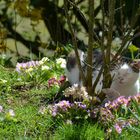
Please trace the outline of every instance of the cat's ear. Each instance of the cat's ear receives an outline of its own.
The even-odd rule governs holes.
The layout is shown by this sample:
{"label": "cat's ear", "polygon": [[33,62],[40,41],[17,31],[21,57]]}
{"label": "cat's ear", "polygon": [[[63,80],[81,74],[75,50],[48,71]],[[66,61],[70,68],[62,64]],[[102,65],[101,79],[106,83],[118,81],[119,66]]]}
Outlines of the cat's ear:
{"label": "cat's ear", "polygon": [[102,91],[106,96],[107,100],[112,101],[120,96],[120,93],[117,91],[111,88],[104,88],[106,89],[102,89]]}

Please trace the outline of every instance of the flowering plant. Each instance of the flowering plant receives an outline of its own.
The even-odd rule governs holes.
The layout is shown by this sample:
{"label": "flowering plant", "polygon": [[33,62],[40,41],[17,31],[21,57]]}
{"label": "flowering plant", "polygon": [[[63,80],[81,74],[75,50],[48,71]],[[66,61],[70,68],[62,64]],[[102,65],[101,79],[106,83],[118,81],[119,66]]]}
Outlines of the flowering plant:
{"label": "flowering plant", "polygon": [[[31,61],[24,63],[17,63],[16,68],[16,70],[20,75],[23,80],[29,81],[31,80],[38,83],[42,83],[43,81],[47,81],[47,79],[49,84],[50,82],[51,81],[53,81],[54,82],[56,78],[56,84],[57,82],[57,78],[58,80],[59,78],[58,83],[60,79],[63,79],[61,78],[59,79],[60,76],[64,74],[64,69],[66,64],[65,59],[60,58],[55,60],[56,61],[53,61],[46,57],[43,58],[39,61]],[[51,79],[52,77],[53,79],[54,80],[50,80],[48,79]]]}
{"label": "flowering plant", "polygon": [[81,121],[89,118],[89,111],[87,105],[82,103],[83,102],[78,102],[70,103],[69,101],[63,100],[53,105],[48,106],[48,108],[47,108],[49,112],[52,116],[54,118],[61,119],[59,120],[63,119],[64,121],[71,120],[72,124],[73,122],[76,123],[81,122]]}
{"label": "flowering plant", "polygon": [[12,121],[17,122],[17,119],[15,117],[15,113],[13,109],[5,110],[4,110],[3,106],[0,105],[0,122],[5,121]]}

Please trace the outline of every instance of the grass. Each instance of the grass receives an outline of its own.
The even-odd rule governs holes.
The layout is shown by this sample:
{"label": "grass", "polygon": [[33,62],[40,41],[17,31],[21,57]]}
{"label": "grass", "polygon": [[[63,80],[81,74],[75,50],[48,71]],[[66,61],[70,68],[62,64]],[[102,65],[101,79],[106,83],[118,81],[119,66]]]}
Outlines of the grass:
{"label": "grass", "polygon": [[[126,138],[129,140],[140,139],[140,125],[135,126],[131,126],[124,128],[121,134],[116,133],[113,129],[111,133],[107,133],[105,127],[98,122],[94,121],[89,121],[85,119],[85,120],[80,123],[73,123],[67,122],[63,120],[63,116],[59,117],[62,119],[54,119],[49,113],[41,111],[40,110],[47,107],[50,103],[56,102],[56,96],[61,99],[62,93],[58,94],[60,86],[54,85],[49,88],[47,86],[47,81],[44,77],[45,72],[42,79],[39,71],[37,69],[35,72],[35,77],[31,75],[26,77],[26,75],[19,74],[13,69],[5,68],[2,66],[0,66],[0,105],[4,108],[0,112],[0,139],[5,140],[5,139],[10,140],[14,139],[19,140],[32,140],[36,139],[43,140],[84,140],[103,140],[107,139],[116,140],[125,140]],[[139,118],[140,116],[140,111],[137,105],[134,103],[133,107],[137,110],[136,114],[129,112],[130,115]],[[55,73],[58,77],[63,74],[63,70],[59,68],[57,72],[57,68]],[[10,115],[9,110],[13,110],[15,115]],[[129,118],[129,116],[125,114],[127,116],[120,116]],[[72,114],[76,115],[76,111]],[[39,80],[35,79],[39,77]]]}

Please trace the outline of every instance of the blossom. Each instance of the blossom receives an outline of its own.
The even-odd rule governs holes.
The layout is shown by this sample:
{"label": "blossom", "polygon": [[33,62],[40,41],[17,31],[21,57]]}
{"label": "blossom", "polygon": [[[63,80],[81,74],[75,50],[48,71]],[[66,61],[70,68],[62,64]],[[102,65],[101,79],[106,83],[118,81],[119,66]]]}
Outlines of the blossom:
{"label": "blossom", "polygon": [[47,57],[43,57],[39,62],[40,65],[43,65],[44,63],[49,61],[49,58]]}
{"label": "blossom", "polygon": [[10,109],[9,108],[8,114],[12,117],[16,116],[15,115],[14,110]]}
{"label": "blossom", "polygon": [[137,102],[138,103],[140,103],[140,94],[138,94],[136,95],[131,97],[131,100],[133,100]]}
{"label": "blossom", "polygon": [[70,120],[66,120],[66,124],[72,124],[72,121]]}
{"label": "blossom", "polygon": [[68,97],[71,95],[73,98],[74,99],[79,99],[90,100],[91,99],[91,95],[90,97],[87,92],[85,87],[81,86],[83,87],[78,86],[78,84],[74,84],[73,86],[66,89],[64,93],[65,96]]}
{"label": "blossom", "polygon": [[49,70],[51,68],[46,65],[44,66],[43,67],[42,65],[41,70]]}
{"label": "blossom", "polygon": [[122,132],[122,128],[116,123],[114,126],[115,129],[118,134],[120,134]]}
{"label": "blossom", "polygon": [[41,114],[45,114],[46,108],[43,106],[40,107],[38,112]]}
{"label": "blossom", "polygon": [[84,104],[81,102],[75,102],[73,103],[79,107],[79,108],[86,109],[87,108],[86,104]]}
{"label": "blossom", "polygon": [[63,100],[55,104],[51,107],[49,107],[49,110],[51,110],[51,113],[53,117],[57,116],[57,114],[64,112],[66,112],[68,109],[69,107],[70,109],[71,105],[69,101]]}
{"label": "blossom", "polygon": [[56,64],[60,64],[61,68],[66,68],[66,60],[62,58],[58,58],[57,60],[56,58]]}
{"label": "blossom", "polygon": [[27,73],[28,73],[34,70],[33,68],[29,68],[24,71]]}
{"label": "blossom", "polygon": [[48,81],[48,87],[50,87],[51,86],[59,83],[57,79],[55,78],[50,78]]}
{"label": "blossom", "polygon": [[132,98],[128,97],[121,96],[119,97],[111,102],[112,101],[108,101],[107,104],[106,102],[104,106],[109,109],[115,110],[113,109],[118,109],[118,106],[119,108],[122,104],[123,105],[127,107],[129,104]]}
{"label": "blossom", "polygon": [[32,71],[34,67],[38,67],[40,65],[38,61],[28,61],[30,62],[22,63],[17,63],[16,67],[16,71],[20,73],[21,72],[28,72]]}
{"label": "blossom", "polygon": [[70,102],[68,101],[62,100],[64,101],[61,101],[55,105],[65,111],[66,109],[70,107]]}
{"label": "blossom", "polygon": [[108,123],[113,121],[115,117],[112,113],[111,110],[110,110],[107,108],[105,108],[101,107],[100,109],[99,116],[100,114],[99,119],[103,124],[107,125],[105,124],[109,124]]}

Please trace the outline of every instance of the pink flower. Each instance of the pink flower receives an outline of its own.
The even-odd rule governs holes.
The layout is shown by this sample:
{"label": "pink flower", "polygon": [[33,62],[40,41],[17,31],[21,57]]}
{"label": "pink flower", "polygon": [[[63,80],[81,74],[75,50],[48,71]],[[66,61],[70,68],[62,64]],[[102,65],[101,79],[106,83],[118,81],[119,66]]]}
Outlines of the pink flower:
{"label": "pink flower", "polygon": [[60,84],[64,83],[66,79],[66,76],[62,75],[64,76],[61,76],[59,80]]}
{"label": "pink flower", "polygon": [[52,86],[53,85],[58,84],[58,80],[56,78],[52,78],[48,80],[48,87]]}
{"label": "pink flower", "polygon": [[115,129],[118,134],[120,134],[122,132],[122,128],[116,123],[114,126]]}

